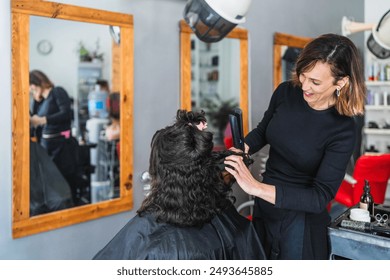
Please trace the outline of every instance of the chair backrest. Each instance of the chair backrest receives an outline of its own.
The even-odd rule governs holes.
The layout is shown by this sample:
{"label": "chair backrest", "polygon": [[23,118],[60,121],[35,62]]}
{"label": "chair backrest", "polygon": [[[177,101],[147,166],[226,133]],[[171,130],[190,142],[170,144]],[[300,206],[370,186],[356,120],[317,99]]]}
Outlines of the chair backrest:
{"label": "chair backrest", "polygon": [[389,178],[390,178],[390,154],[382,154],[380,155],[364,155],[358,158],[354,169],[353,176],[357,181],[357,182],[354,186],[353,196],[354,204],[358,203],[360,199],[361,194],[363,193],[364,181],[368,179],[371,189],[371,193],[373,197],[375,203],[382,204],[384,201]]}

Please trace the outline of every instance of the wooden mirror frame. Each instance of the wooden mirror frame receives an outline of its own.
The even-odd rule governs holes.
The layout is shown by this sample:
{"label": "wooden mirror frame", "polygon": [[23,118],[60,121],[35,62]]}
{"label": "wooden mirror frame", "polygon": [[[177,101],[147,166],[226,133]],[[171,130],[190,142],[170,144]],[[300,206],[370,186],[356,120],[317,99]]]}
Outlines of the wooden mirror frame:
{"label": "wooden mirror frame", "polygon": [[[133,40],[134,33],[133,28],[133,17],[130,15],[51,2],[18,0],[11,0],[12,22],[12,127],[13,159],[12,163],[13,173],[13,222],[12,231],[13,239],[83,222],[132,209],[133,205],[132,189],[133,159],[132,147],[133,143]],[[120,129],[121,148],[120,159],[120,194],[119,198],[30,217],[30,172],[29,97],[29,32],[30,16],[36,16],[107,25],[121,26],[120,61]]]}
{"label": "wooden mirror frame", "polygon": [[[192,30],[184,20],[180,20],[180,75],[180,102],[181,109],[191,110],[191,38]],[[248,48],[248,32],[244,29],[236,27],[225,38],[237,39],[240,40],[240,84],[239,107],[241,108],[243,115],[243,126],[244,136],[248,133],[249,128],[248,115]]]}
{"label": "wooden mirror frame", "polygon": [[306,44],[313,39],[309,37],[303,37],[282,33],[274,32],[273,45],[274,60],[273,62],[274,66],[273,73],[273,79],[274,89],[276,89],[278,85],[282,82],[282,47],[285,46],[297,48],[304,48]]}

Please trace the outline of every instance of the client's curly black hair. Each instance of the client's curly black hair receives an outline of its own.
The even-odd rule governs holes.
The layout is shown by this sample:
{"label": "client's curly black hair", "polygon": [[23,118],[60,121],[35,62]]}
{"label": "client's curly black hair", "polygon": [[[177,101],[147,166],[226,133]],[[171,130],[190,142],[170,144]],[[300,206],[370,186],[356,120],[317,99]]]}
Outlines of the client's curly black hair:
{"label": "client's curly black hair", "polygon": [[178,110],[175,123],[156,132],[152,139],[149,172],[151,176],[151,191],[145,199],[137,212],[141,216],[146,213],[151,213],[156,216],[158,222],[164,222],[184,227],[189,226],[200,226],[209,221],[216,215],[233,204],[234,199],[231,195],[231,189],[223,183],[221,172],[216,163],[217,157],[213,156],[213,136],[211,132],[199,130],[196,125],[207,120],[203,111],[198,113],[184,110]]}

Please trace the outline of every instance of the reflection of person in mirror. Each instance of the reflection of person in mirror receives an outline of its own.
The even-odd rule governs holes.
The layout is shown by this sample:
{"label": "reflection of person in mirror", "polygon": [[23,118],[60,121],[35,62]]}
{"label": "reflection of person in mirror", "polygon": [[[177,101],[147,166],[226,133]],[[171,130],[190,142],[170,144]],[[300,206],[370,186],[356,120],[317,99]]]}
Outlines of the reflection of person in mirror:
{"label": "reflection of person in mirror", "polygon": [[152,138],[149,171],[151,178],[151,191],[143,202],[135,217],[131,219],[107,245],[96,255],[94,259],[242,259],[264,259],[264,253],[259,239],[250,221],[239,214],[234,207],[231,195],[231,188],[223,183],[220,167],[213,156],[213,136],[211,132],[206,131],[206,120],[203,112],[199,113],[179,110],[174,124],[158,130]]}
{"label": "reflection of person in mirror", "polygon": [[96,83],[99,87],[99,90],[107,93],[107,98],[106,102],[109,113],[110,122],[108,126],[106,127],[105,131],[106,139],[110,141],[115,140],[119,140],[120,132],[119,121],[120,117],[119,112],[120,103],[119,94],[120,93],[116,92],[111,93],[109,85],[107,81],[102,79],[98,79]]}
{"label": "reflection of person in mirror", "polygon": [[42,127],[42,134],[41,145],[47,150],[49,155],[54,159],[61,149],[65,139],[70,137],[71,117],[71,103],[67,92],[61,87],[56,87],[49,79],[46,74],[38,70],[34,70],[30,72],[30,91],[34,97],[34,100],[42,99],[35,113],[31,116],[30,120],[32,127]]}
{"label": "reflection of person in mirror", "polygon": [[70,134],[71,120],[72,115],[71,110],[71,102],[67,92],[62,87],[56,86],[52,83],[44,72],[37,70],[30,71],[30,91],[35,101],[40,101],[39,105],[33,105],[36,109],[30,118],[30,122],[32,127],[41,129],[40,143],[45,149],[49,155],[68,182],[74,192],[75,181],[77,169],[77,157],[76,159],[77,148],[73,142]]}
{"label": "reflection of person in mirror", "polygon": [[340,35],[326,34],[311,41],[301,52],[296,62],[294,75],[291,81],[281,83],[273,94],[268,108],[259,124],[245,137],[246,149],[251,155],[269,143],[270,150],[262,182],[257,181],[243,163],[241,157],[233,156],[227,157],[225,163],[233,168],[224,168],[234,176],[237,182],[244,191],[255,197],[254,222],[261,236],[268,259],[329,259],[329,250],[327,234],[327,227],[331,219],[326,207],[334,197],[345,175],[346,168],[353,152],[358,137],[354,117],[363,114],[365,94],[364,76],[358,50],[351,40]]}
{"label": "reflection of person in mirror", "polygon": [[[30,116],[36,115],[38,111],[40,105],[42,104],[43,98],[40,92],[38,91],[30,91],[31,96],[30,97]],[[30,130],[30,135],[34,141],[39,142],[40,142],[42,131],[42,126],[37,126],[31,125]]]}
{"label": "reflection of person in mirror", "polygon": [[107,139],[110,141],[115,140],[119,140],[120,136],[120,96],[119,92],[114,92],[110,94],[109,93],[108,100],[108,106],[107,106],[109,110],[110,123],[106,128],[105,134]]}
{"label": "reflection of person in mirror", "polygon": [[107,94],[110,93],[110,89],[108,81],[103,79],[99,79],[96,81],[96,85],[98,85],[100,90],[106,92]]}

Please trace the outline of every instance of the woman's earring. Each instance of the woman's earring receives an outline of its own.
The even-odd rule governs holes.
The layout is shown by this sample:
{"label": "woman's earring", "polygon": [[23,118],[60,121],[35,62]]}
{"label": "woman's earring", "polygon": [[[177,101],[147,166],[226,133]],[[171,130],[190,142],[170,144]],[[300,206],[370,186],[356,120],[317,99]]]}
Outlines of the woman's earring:
{"label": "woman's earring", "polygon": [[336,88],[336,96],[339,97],[340,95],[340,89],[338,88]]}

